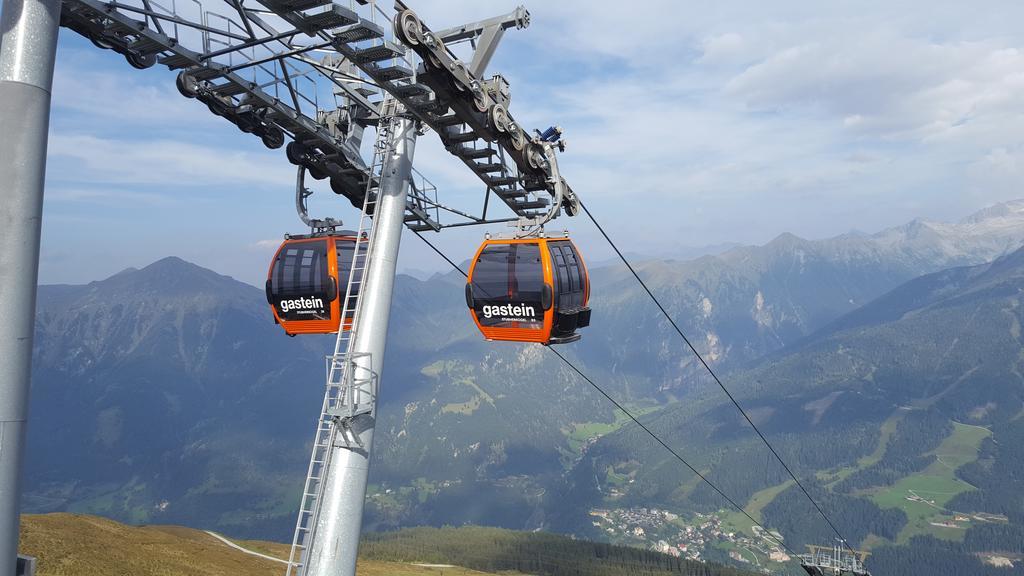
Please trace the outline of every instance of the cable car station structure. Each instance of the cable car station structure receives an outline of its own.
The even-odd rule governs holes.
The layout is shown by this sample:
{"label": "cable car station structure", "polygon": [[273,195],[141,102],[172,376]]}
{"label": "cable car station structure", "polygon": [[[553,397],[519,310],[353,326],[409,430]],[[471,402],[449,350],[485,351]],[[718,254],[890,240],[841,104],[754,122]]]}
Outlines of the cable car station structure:
{"label": "cable car station structure", "polygon": [[871,576],[870,572],[863,566],[869,552],[850,550],[845,543],[829,547],[812,545],[808,546],[809,552],[799,556],[801,567],[809,576]]}
{"label": "cable car station structure", "polygon": [[[461,226],[510,222],[522,236],[544,239],[543,225],[561,214],[576,215],[580,202],[558,170],[557,153],[565,148],[558,128],[529,132],[510,114],[511,88],[502,75],[485,76],[488,65],[506,30],[527,28],[531,18],[523,6],[503,16],[434,31],[400,0],[3,0],[0,58],[0,180],[11,187],[0,208],[0,288],[9,304],[0,310],[0,318],[13,332],[0,346],[0,563],[14,563],[18,533],[19,476],[23,450],[50,93],[59,24],[87,38],[98,47],[116,52],[137,69],[161,65],[177,72],[176,89],[271,148],[285,148],[283,156],[296,167],[296,207],[310,234],[287,239],[278,256],[287,258],[289,243],[318,241],[348,255],[334,263],[335,326],[305,324],[294,332],[338,332],[334,349],[327,359],[327,384],[302,497],[287,572],[288,576],[354,575],[391,299],[402,227],[419,233]],[[481,204],[473,209],[446,205],[430,182],[412,166],[417,137],[434,131],[447,149],[478,177],[485,189]],[[310,217],[306,209],[306,175],[325,183],[359,210],[355,230],[341,231],[339,219]],[[586,299],[581,279],[564,298],[575,297],[574,323]],[[361,153],[367,128],[376,129],[369,161]],[[293,303],[273,312],[286,331]],[[273,264],[268,279],[268,300],[275,290]],[[456,56],[453,46],[471,55],[466,61]],[[507,207],[500,215],[492,204]]]}

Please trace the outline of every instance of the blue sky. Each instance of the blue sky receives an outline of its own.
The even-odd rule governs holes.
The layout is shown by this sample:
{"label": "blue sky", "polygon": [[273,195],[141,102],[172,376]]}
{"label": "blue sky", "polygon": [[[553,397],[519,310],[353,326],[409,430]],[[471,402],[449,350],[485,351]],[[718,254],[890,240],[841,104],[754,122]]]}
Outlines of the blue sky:
{"label": "blue sky", "polygon": [[[510,31],[489,70],[510,78],[515,118],[528,127],[563,126],[570,147],[562,157],[562,173],[625,250],[664,257],[687,247],[733,242],[762,244],[784,231],[811,238],[898,225],[913,218],[956,219],[989,204],[1019,197],[1024,150],[1024,40],[1020,27],[1024,9],[1019,3],[994,1],[970,6],[961,2],[719,2],[710,7],[666,0],[627,4],[576,0],[527,4],[534,21],[527,30]],[[90,281],[173,254],[251,283],[261,284],[274,246],[284,233],[303,231],[293,209],[293,168],[284,157],[175,91],[173,74],[161,67],[137,72],[114,52],[99,50],[74,33],[62,29],[54,89],[40,279],[43,283]],[[436,183],[445,202],[471,209],[482,200],[480,183],[428,133],[417,146],[416,167]],[[511,10],[515,3],[459,0],[410,2],[434,29]],[[469,258],[485,229],[447,230],[435,240],[455,259]],[[592,261],[610,256],[592,228],[580,218],[562,218],[554,228],[569,228]],[[408,233],[403,240],[402,269],[441,270],[444,264]],[[355,219],[347,203],[325,192],[314,205],[315,212]]]}

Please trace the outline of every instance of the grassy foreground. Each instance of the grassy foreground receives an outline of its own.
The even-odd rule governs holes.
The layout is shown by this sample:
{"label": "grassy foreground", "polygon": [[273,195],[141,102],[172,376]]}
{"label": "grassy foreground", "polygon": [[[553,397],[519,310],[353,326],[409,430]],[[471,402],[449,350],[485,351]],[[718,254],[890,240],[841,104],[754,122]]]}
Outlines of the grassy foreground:
{"label": "grassy foreground", "polygon": [[[22,517],[20,552],[39,557],[39,576],[282,576],[286,565],[234,550],[203,531],[173,526],[155,526],[135,527],[92,516],[58,513],[43,515],[26,515]],[[358,572],[359,576],[480,576],[486,573],[452,567],[427,567],[400,563],[373,561],[360,561]],[[286,545],[266,542],[239,542],[242,546],[274,557],[285,558],[289,549]]]}

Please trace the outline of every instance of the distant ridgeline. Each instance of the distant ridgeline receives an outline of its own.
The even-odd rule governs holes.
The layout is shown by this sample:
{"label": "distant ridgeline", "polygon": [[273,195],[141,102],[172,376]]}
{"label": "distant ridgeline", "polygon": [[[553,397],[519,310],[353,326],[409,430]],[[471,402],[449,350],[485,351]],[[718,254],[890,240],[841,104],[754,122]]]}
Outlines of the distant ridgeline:
{"label": "distant ridgeline", "polygon": [[372,533],[364,536],[359,555],[368,560],[451,564],[488,572],[510,571],[547,576],[670,576],[739,576],[757,574],[721,565],[683,560],[661,553],[630,547],[583,541],[548,533],[531,533],[479,527],[455,528],[417,528],[385,533]]}
{"label": "distant ridgeline", "polygon": [[[1012,574],[1006,563],[1020,563],[1024,515],[1024,360],[1024,251],[1024,201],[985,210],[957,225],[916,222],[870,236],[850,235],[813,242],[785,234],[765,246],[740,248],[690,261],[636,259],[639,272],[847,538],[874,552],[867,565],[880,574],[934,575],[911,559],[955,555],[961,574]],[[173,257],[87,285],[39,287],[25,501],[27,512],[74,511],[136,523],[201,526],[245,538],[290,539],[316,412],[322,400],[325,339],[288,338],[274,325],[263,291]],[[755,568],[780,564],[756,546],[735,555],[737,542],[763,542],[744,519],[542,347],[484,342],[466,312],[463,276],[453,272],[422,281],[403,275],[396,281],[365,527],[378,532],[419,525],[483,525],[556,532]],[[592,268],[594,322],[585,341],[564,349],[570,358],[761,522],[782,534],[791,550],[831,542],[831,532],[621,265]],[[670,512],[678,519],[641,526],[604,520],[592,512],[606,509],[611,516],[641,508]],[[687,528],[713,522],[716,534],[686,535]]]}

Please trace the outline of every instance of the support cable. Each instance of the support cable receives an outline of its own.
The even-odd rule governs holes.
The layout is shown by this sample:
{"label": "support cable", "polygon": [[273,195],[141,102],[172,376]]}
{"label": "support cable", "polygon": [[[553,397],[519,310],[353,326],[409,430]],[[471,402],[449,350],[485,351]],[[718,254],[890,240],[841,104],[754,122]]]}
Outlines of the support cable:
{"label": "support cable", "polygon": [[[574,364],[552,346],[546,346],[548,350],[553,353],[564,363],[620,411],[624,414],[694,474],[710,487],[756,526],[762,529],[765,534],[788,552],[793,558],[797,558],[798,554],[790,548],[780,539],[754,518],[741,506],[726,494],[664,441],[653,431],[641,422],[636,416],[591,379]],[[468,278],[468,274],[432,243],[419,233],[414,233],[463,276]]]}
{"label": "support cable", "polygon": [[761,431],[733,395],[680,328],[658,299],[591,213],[584,203],[580,202],[580,206],[598,230],[658,308],[695,356],[760,438],[836,535],[853,553],[854,551],[832,521],[811,495]]}

